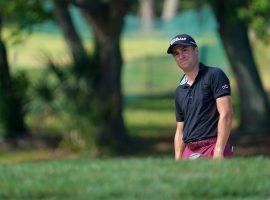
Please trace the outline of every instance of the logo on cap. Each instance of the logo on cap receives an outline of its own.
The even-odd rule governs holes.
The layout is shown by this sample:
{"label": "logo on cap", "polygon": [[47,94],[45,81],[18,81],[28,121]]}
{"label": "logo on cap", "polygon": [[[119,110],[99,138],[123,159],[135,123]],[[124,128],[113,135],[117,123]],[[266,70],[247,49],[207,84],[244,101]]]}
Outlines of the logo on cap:
{"label": "logo on cap", "polygon": [[229,87],[229,85],[228,84],[224,84],[223,86],[222,84],[222,89],[228,89]]}
{"label": "logo on cap", "polygon": [[188,38],[183,37],[177,38],[179,37],[172,39],[171,43],[170,41],[170,45],[171,45],[177,41],[182,40],[186,40]]}

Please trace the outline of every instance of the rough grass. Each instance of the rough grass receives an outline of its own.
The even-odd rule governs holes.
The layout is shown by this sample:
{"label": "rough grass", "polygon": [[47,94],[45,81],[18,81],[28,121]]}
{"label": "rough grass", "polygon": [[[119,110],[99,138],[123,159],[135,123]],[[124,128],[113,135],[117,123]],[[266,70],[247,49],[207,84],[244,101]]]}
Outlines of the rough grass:
{"label": "rough grass", "polygon": [[101,160],[84,158],[72,160],[63,160],[33,163],[9,164],[0,165],[0,198],[3,199],[115,199],[266,199],[270,198],[270,177],[269,173],[270,167],[270,158],[257,157],[246,159],[242,158],[219,161],[205,161],[207,160],[176,162],[169,158],[122,158]]}

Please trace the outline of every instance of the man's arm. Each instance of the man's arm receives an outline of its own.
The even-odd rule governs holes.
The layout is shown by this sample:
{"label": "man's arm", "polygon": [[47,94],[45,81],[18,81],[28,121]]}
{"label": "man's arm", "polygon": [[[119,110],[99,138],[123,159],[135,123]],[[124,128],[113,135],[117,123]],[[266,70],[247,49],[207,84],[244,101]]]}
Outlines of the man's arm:
{"label": "man's arm", "polygon": [[185,145],[182,139],[183,137],[183,132],[184,122],[177,122],[176,132],[175,135],[174,139],[175,155],[175,160],[180,160],[182,156],[182,154],[184,150]]}
{"label": "man's arm", "polygon": [[219,158],[224,158],[223,153],[229,137],[231,129],[232,119],[232,110],[231,97],[229,96],[224,96],[216,99],[217,108],[219,113],[219,117],[217,135],[217,140],[213,156],[214,159]]}

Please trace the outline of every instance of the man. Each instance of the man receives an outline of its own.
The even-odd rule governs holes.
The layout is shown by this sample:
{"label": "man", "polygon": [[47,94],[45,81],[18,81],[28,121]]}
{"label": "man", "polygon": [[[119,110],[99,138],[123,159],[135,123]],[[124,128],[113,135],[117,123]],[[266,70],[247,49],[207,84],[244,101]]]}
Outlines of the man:
{"label": "man", "polygon": [[175,36],[171,41],[167,53],[173,56],[177,64],[183,71],[185,73],[181,80],[179,85],[176,90],[175,97],[175,107],[177,126],[174,140],[175,152],[175,160],[186,159],[194,159],[207,157],[209,158],[220,159],[224,157],[228,157],[232,155],[232,148],[228,143],[232,120],[232,107],[230,93],[230,85],[229,80],[221,69],[214,67],[209,67],[199,62],[198,55],[198,48],[194,39],[190,36],[186,34],[182,34]]}

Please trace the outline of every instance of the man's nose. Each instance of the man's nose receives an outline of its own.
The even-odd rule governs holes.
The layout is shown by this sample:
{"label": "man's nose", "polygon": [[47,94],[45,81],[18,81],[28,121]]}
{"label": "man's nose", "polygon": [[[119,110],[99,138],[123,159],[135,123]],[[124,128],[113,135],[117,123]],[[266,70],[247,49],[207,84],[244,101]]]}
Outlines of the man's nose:
{"label": "man's nose", "polygon": [[180,60],[184,58],[184,54],[179,52],[178,56],[178,60],[179,58]]}

